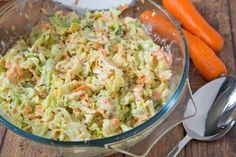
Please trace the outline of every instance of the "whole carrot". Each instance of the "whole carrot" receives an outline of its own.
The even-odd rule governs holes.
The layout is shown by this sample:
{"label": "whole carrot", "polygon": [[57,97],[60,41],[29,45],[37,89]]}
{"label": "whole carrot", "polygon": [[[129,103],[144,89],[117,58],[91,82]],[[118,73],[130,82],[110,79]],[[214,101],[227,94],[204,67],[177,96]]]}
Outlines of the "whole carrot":
{"label": "whole carrot", "polygon": [[225,64],[221,61],[210,47],[197,37],[193,35],[186,30],[183,29],[183,32],[187,42],[191,59],[192,59],[192,61],[195,66],[204,78],[209,81],[214,79],[218,77],[223,74],[227,74],[227,70]]}
{"label": "whole carrot", "polygon": [[224,43],[224,41],[222,37],[214,28],[209,25],[207,21],[203,18],[194,6],[191,1],[192,0],[163,0],[162,2],[164,6],[176,19],[180,21],[180,22],[183,26],[185,28],[203,41],[207,43],[212,49],[216,51],[220,51],[223,47]]}
{"label": "whole carrot", "polygon": [[[206,80],[212,80],[216,78],[222,74],[226,74],[227,72],[226,66],[224,64],[217,56],[211,48],[205,43],[197,37],[193,35],[187,31],[183,29],[183,32],[187,41],[189,50],[190,56],[195,66],[201,74]],[[177,31],[174,27],[168,20],[161,16],[157,15],[153,15],[152,11],[145,11],[140,15],[140,19],[142,23],[151,25],[153,33],[160,33],[160,31],[169,32],[168,34],[170,34],[172,30],[174,32],[171,33],[177,33]]]}
{"label": "whole carrot", "polygon": [[151,30],[150,31],[158,34],[163,38],[171,39],[172,40],[176,40],[177,34],[178,34],[178,30],[174,27],[172,23],[169,22],[166,18],[159,14],[155,14],[153,11],[147,10],[140,15],[140,20],[143,24],[150,25]]}

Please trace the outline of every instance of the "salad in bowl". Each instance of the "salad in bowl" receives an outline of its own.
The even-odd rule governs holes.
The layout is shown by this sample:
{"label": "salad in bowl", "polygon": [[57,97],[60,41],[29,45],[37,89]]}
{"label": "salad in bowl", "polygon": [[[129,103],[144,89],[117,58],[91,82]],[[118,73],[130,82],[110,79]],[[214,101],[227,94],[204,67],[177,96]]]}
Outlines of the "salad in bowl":
{"label": "salad in bowl", "polygon": [[172,76],[172,57],[170,52],[166,52],[147,35],[145,28],[138,19],[130,17],[120,18],[120,10],[113,9],[106,11],[88,12],[83,18],[74,12],[65,14],[61,11],[57,12],[47,20],[41,21],[34,27],[28,37],[19,39],[15,43],[0,60],[0,109],[10,117],[10,121],[19,128],[38,136],[61,141],[75,141],[88,140],[112,136],[129,130],[143,123],[153,116],[166,101],[169,91],[169,83]]}

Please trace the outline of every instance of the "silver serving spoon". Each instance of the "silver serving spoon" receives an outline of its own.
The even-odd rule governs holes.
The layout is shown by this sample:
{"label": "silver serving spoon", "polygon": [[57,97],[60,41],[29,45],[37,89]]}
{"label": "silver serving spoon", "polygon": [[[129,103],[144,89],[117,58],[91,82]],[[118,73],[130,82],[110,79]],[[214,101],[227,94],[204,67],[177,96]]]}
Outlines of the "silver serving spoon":
{"label": "silver serving spoon", "polygon": [[[217,79],[208,83],[202,87],[193,95],[193,99],[197,110],[196,115],[183,121],[183,124],[187,134],[171,151],[166,157],[175,157],[191,139],[195,139],[205,141],[215,140],[223,136],[234,126],[236,119],[236,80],[231,77],[223,77],[218,79]],[[188,101],[187,107],[186,114],[192,110],[194,110],[193,108],[192,101]]]}
{"label": "silver serving spoon", "polygon": [[103,10],[107,10],[111,8],[116,8],[123,5],[132,6],[138,0],[52,0],[55,2],[59,3],[64,6],[70,9],[75,11],[79,14],[82,15],[88,11]]}

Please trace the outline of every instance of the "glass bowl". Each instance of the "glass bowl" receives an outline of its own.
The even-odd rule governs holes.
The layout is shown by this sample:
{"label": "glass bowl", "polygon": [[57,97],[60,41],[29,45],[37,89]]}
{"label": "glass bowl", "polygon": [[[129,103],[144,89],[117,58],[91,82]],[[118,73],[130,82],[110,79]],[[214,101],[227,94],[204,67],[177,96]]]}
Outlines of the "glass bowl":
{"label": "glass bowl", "polygon": [[[172,67],[173,75],[170,87],[170,92],[168,100],[157,112],[154,116],[144,123],[133,129],[123,133],[110,137],[86,141],[77,141],[73,142],[67,141],[57,141],[37,136],[24,131],[15,126],[9,122],[9,118],[1,111],[0,120],[6,127],[21,136],[32,142],[32,145],[42,149],[48,149],[56,154],[62,154],[80,156],[104,156],[116,152],[121,152],[132,156],[145,155],[149,152],[152,147],[162,136],[166,132],[176,125],[182,121],[180,120],[189,117],[184,114],[187,95],[188,72],[189,64],[189,59],[186,42],[179,25],[160,5],[150,0],[146,0],[145,3],[138,1],[123,12],[121,16],[129,16],[138,18],[141,13],[147,9],[151,10],[167,19],[177,30],[178,34],[171,33],[171,34],[150,34],[155,42],[161,44],[162,48],[172,53],[173,57],[173,63]],[[57,11],[62,9],[65,13],[70,10],[50,0],[15,0],[10,2],[1,9],[0,14],[0,52],[2,56],[4,53],[19,37],[26,36],[31,30],[40,20],[44,19],[44,20]],[[131,149],[133,147],[145,138],[146,143],[143,150]]]}

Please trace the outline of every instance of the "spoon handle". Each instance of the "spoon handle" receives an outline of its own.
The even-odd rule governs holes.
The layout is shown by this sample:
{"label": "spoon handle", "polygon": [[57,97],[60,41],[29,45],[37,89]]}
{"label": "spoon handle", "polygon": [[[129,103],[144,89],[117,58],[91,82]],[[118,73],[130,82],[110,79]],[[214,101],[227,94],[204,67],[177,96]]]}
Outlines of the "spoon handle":
{"label": "spoon handle", "polygon": [[167,157],[176,157],[179,153],[184,147],[192,138],[187,135],[172,149],[168,154]]}

